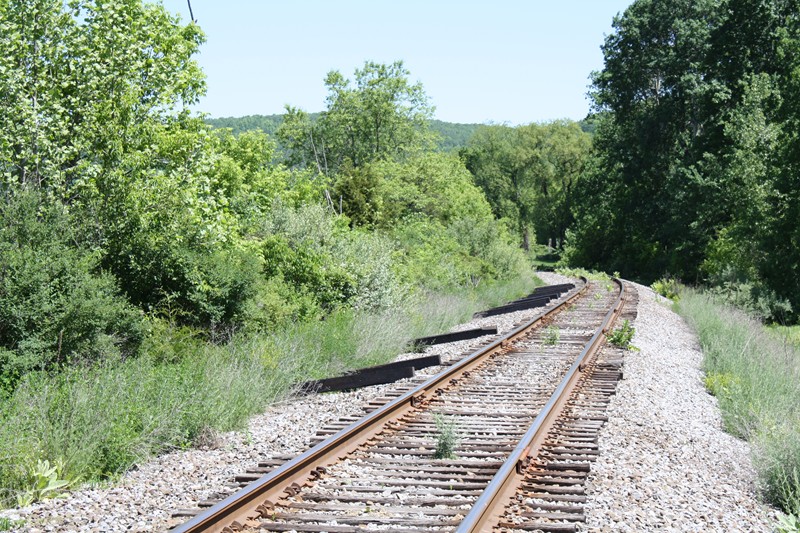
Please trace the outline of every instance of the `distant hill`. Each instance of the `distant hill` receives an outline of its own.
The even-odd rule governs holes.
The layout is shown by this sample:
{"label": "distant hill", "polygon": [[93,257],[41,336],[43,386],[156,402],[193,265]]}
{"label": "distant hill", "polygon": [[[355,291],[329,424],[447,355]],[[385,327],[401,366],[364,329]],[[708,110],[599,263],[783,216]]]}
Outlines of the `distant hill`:
{"label": "distant hill", "polygon": [[[245,131],[260,129],[270,135],[274,134],[283,119],[283,115],[251,115],[240,117],[229,117],[206,119],[206,123],[216,128],[230,128],[235,136]],[[439,144],[440,149],[444,151],[453,151],[465,146],[471,136],[481,124],[467,124],[453,123],[436,120],[431,120],[431,129],[439,133],[441,137]],[[319,114],[315,113],[310,116],[313,120]]]}
{"label": "distant hill", "polygon": [[266,133],[273,135],[283,119],[283,115],[249,115],[241,117],[221,117],[223,118],[206,119],[206,123],[216,128],[230,128],[233,134],[237,135],[243,132],[260,129]]}

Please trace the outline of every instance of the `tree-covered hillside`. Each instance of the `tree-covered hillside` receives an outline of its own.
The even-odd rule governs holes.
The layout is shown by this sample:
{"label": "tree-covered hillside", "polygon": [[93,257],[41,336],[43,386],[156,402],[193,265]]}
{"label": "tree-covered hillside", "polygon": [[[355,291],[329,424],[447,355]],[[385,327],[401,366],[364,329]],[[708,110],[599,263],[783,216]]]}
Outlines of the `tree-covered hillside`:
{"label": "tree-covered hillside", "polygon": [[[206,123],[216,128],[230,128],[235,136],[243,132],[259,129],[268,134],[274,134],[283,120],[284,115],[251,115],[240,117],[206,118]],[[442,151],[454,151],[466,146],[469,139],[480,125],[476,124],[464,124],[447,122],[431,119],[429,123],[431,130],[437,133],[439,137],[437,144]],[[316,120],[320,113],[309,113],[311,120]]]}

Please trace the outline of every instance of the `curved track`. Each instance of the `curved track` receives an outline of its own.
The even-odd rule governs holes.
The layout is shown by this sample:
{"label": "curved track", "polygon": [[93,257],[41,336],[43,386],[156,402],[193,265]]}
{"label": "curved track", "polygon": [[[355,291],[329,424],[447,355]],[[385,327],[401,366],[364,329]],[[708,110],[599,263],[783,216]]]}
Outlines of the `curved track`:
{"label": "curved track", "polygon": [[[602,377],[603,369],[593,358],[622,305],[624,292],[622,281],[610,286],[586,282],[560,299],[557,305],[320,442],[310,450],[270,472],[233,495],[174,529],[175,533],[206,531],[234,531],[253,527],[262,531],[361,531],[365,529],[478,531],[521,524],[542,525],[525,514],[544,515],[545,524],[562,524],[575,514],[573,508],[541,499],[528,498],[539,506],[532,511],[510,505],[520,501],[519,487],[541,485],[531,477],[536,468],[546,472],[572,472],[566,469],[596,452],[579,436],[567,441],[552,437],[553,430],[575,433],[600,421],[578,410],[570,397],[592,372]],[[440,438],[435,419],[442,417],[455,425],[459,436],[454,459],[437,459],[435,449]],[[569,486],[570,475],[559,475],[551,487]],[[549,456],[551,465],[541,469],[542,461]],[[564,422],[564,417],[573,416],[573,422]],[[604,395],[611,389],[599,387]]]}

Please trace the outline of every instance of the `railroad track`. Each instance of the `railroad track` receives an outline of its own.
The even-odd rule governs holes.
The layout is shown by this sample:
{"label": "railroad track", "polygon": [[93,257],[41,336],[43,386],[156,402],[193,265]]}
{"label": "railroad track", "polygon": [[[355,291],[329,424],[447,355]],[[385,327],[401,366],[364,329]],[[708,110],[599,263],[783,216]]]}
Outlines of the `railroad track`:
{"label": "railroad track", "polygon": [[[620,314],[627,290],[620,280],[610,284],[585,281],[561,298],[557,305],[425,381],[373,405],[365,418],[344,419],[320,432],[315,447],[281,465],[266,462],[249,475],[259,478],[171,531],[178,533],[249,530],[354,532],[369,529],[399,531],[483,531],[499,528],[506,530],[573,531],[582,519],[583,482],[597,453],[597,433],[604,420],[604,409],[620,376],[621,355],[610,350],[596,356],[606,333]],[[454,425],[459,436],[451,458],[437,458],[436,448],[443,438],[441,423]]]}

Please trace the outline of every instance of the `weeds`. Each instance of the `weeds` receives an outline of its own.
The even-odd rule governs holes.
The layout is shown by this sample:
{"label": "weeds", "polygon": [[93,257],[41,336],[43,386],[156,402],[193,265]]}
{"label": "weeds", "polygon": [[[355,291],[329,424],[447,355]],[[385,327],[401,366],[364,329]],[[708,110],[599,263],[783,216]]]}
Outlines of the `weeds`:
{"label": "weeds", "polygon": [[788,517],[784,527],[790,527],[800,514],[800,380],[800,350],[765,329],[761,323],[707,295],[685,289],[677,306],[678,311],[696,331],[703,350],[703,364],[706,375],[705,384],[709,391],[717,396],[726,431],[749,441],[754,454],[753,459],[765,499],[793,517]]}
{"label": "weeds", "polygon": [[57,496],[76,480],[71,481],[59,478],[63,475],[64,465],[63,461],[59,460],[52,466],[47,459],[43,461],[39,460],[34,468],[31,469],[28,475],[28,486],[17,494],[17,506],[24,507],[41,500]]}
{"label": "weeds", "polygon": [[800,518],[792,514],[780,516],[778,520],[778,524],[776,528],[776,533],[800,533]]}
{"label": "weeds", "polygon": [[[240,335],[225,345],[209,344],[194,336],[188,328],[171,325],[165,321],[153,324],[155,338],[145,340],[140,358],[110,359],[94,365],[64,369],[60,374],[29,373],[9,398],[0,401],[0,506],[23,504],[75,485],[62,485],[59,481],[81,479],[90,483],[114,478],[132,466],[162,452],[210,442],[216,432],[243,428],[248,417],[289,394],[296,383],[367,365],[385,362],[404,350],[408,339],[443,331],[468,317],[475,311],[505,302],[527,293],[542,282],[532,277],[524,277],[505,283],[481,283],[478,288],[447,294],[419,294],[398,309],[376,313],[341,310],[330,313],[325,321],[301,322],[273,334]],[[32,482],[30,465],[35,465],[49,461],[49,467],[41,467],[39,479],[48,480],[40,489],[25,497],[26,492],[41,485]],[[51,485],[49,471],[60,457],[64,461]]]}
{"label": "weeds", "polygon": [[555,345],[559,343],[560,337],[560,330],[558,326],[554,325],[549,325],[546,330],[543,341],[547,345]]}
{"label": "weeds", "polygon": [[704,378],[704,384],[709,393],[715,396],[720,397],[731,395],[735,387],[739,385],[740,381],[735,376],[730,373],[721,373],[709,372]]}
{"label": "weeds", "polygon": [[613,345],[623,349],[632,349],[631,341],[635,333],[635,329],[626,318],[621,327],[614,330],[606,335],[608,342]]}
{"label": "weeds", "polygon": [[24,521],[20,520],[14,520],[4,517],[0,517],[0,531],[9,531],[13,529],[18,528],[24,525]]}
{"label": "weeds", "polygon": [[680,285],[677,280],[669,278],[663,278],[654,282],[651,287],[656,293],[674,302],[679,300]]}
{"label": "weeds", "polygon": [[611,278],[609,275],[603,272],[592,271],[579,268],[558,268],[555,272],[561,275],[569,277],[576,278],[583,276],[590,280],[595,281],[608,282]]}
{"label": "weeds", "polygon": [[454,419],[438,413],[434,413],[434,422],[437,430],[436,437],[436,448],[434,454],[434,459],[452,459],[456,458],[455,449],[458,443],[457,425]]}

